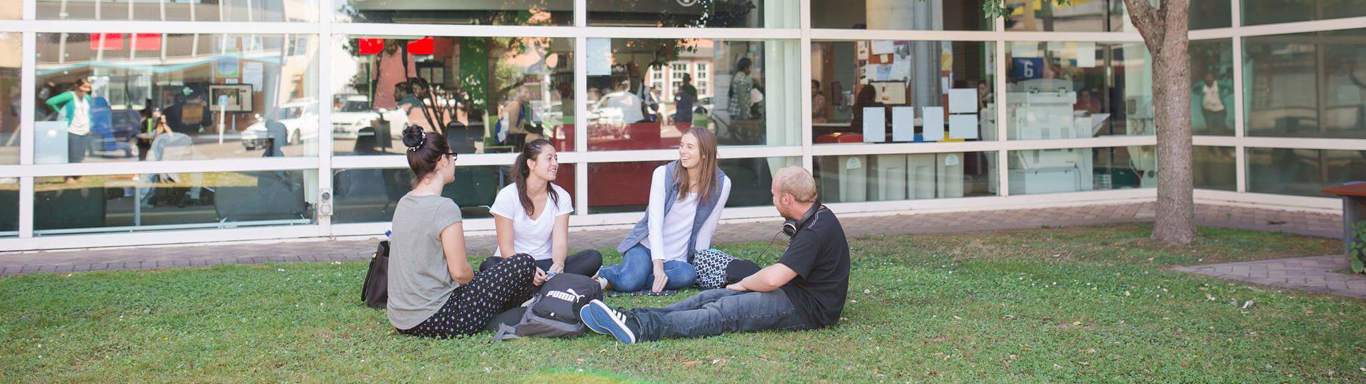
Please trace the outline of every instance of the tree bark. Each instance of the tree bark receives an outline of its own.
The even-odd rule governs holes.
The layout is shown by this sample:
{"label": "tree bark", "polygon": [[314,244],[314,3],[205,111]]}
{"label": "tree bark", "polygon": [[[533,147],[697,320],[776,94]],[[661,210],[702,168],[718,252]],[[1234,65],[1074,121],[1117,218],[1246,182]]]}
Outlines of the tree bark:
{"label": "tree bark", "polygon": [[1192,165],[1192,134],[1190,124],[1190,75],[1188,49],[1188,12],[1189,0],[1161,0],[1159,8],[1154,9],[1147,0],[1124,0],[1130,12],[1133,23],[1143,37],[1153,60],[1154,82],[1153,91],[1157,130],[1158,180],[1155,220],[1152,238],[1163,243],[1179,245],[1190,244],[1195,238]]}

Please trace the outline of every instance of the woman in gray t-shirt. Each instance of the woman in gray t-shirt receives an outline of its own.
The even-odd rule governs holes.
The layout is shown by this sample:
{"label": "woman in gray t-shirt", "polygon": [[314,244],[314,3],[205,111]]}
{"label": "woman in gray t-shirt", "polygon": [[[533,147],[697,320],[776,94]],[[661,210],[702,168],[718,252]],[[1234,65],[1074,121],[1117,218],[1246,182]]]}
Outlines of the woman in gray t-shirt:
{"label": "woman in gray t-shirt", "polygon": [[390,323],[402,333],[427,337],[447,337],[477,333],[497,313],[509,305],[524,302],[546,278],[529,255],[520,254],[509,258],[495,266],[475,274],[467,260],[459,207],[451,200],[440,195],[444,187],[454,180],[456,154],[451,152],[445,138],[438,133],[425,131],[418,126],[409,126],[403,133],[403,142],[408,149],[407,158],[416,180],[413,189],[398,201],[392,223],[393,231],[388,272],[388,298],[386,310]]}

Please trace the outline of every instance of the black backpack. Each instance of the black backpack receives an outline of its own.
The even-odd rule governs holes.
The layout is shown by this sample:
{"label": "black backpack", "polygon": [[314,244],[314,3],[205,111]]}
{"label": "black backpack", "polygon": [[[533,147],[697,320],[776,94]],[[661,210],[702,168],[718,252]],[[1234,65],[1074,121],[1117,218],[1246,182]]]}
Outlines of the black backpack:
{"label": "black backpack", "polygon": [[387,304],[387,270],[389,258],[389,241],[381,241],[369,264],[368,270],[363,283],[362,292],[362,301],[369,307],[379,309],[385,308]]}
{"label": "black backpack", "polygon": [[583,334],[586,329],[579,317],[579,310],[592,300],[602,300],[604,294],[598,282],[588,277],[576,274],[560,273],[546,281],[534,296],[521,318],[515,325],[500,324],[493,337],[494,340],[505,340],[523,337],[573,337]]}

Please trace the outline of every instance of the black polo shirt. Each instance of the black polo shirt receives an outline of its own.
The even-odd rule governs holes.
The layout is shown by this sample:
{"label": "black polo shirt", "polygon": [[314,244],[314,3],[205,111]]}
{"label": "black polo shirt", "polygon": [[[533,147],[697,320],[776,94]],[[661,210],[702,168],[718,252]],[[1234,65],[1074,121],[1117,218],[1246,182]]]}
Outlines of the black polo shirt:
{"label": "black polo shirt", "polygon": [[779,262],[799,274],[781,288],[809,326],[817,328],[829,326],[838,322],[847,296],[850,262],[848,245],[843,228],[833,212],[821,207],[806,226],[795,235]]}

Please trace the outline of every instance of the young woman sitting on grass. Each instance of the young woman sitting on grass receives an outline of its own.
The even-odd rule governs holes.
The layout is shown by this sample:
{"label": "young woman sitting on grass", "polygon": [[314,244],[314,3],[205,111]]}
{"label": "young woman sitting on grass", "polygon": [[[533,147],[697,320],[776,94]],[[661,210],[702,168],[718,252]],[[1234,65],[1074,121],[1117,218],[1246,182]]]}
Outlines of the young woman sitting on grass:
{"label": "young woman sitting on grass", "polygon": [[494,257],[487,258],[480,267],[481,272],[505,260],[508,255],[528,254],[533,257],[538,268],[549,273],[569,273],[591,276],[602,266],[602,255],[594,250],[587,250],[568,256],[568,226],[573,207],[571,196],[563,189],[551,181],[556,179],[559,168],[556,150],[547,139],[536,139],[524,145],[522,152],[516,158],[512,172],[513,183],[500,190],[490,210],[494,217],[498,244]]}
{"label": "young woman sitting on grass", "polygon": [[525,301],[544,280],[546,275],[537,269],[531,256],[519,254],[476,274],[467,260],[461,213],[455,202],[441,195],[444,186],[454,181],[456,154],[451,151],[445,138],[440,133],[428,132],[417,126],[409,126],[403,133],[402,139],[407,149],[407,159],[414,176],[414,188],[397,202],[392,222],[391,250],[388,271],[388,297],[386,313],[390,323],[402,333],[416,336],[444,338],[478,332],[497,312],[510,305]]}
{"label": "young woman sitting on grass", "polygon": [[647,212],[618,247],[623,259],[623,263],[602,268],[598,274],[601,284],[608,288],[623,292],[675,290],[692,286],[697,278],[696,268],[690,264],[692,255],[695,251],[708,249],[731,188],[731,181],[717,165],[717,142],[714,134],[702,127],[689,129],[680,140],[679,160],[657,167],[652,176]]}

